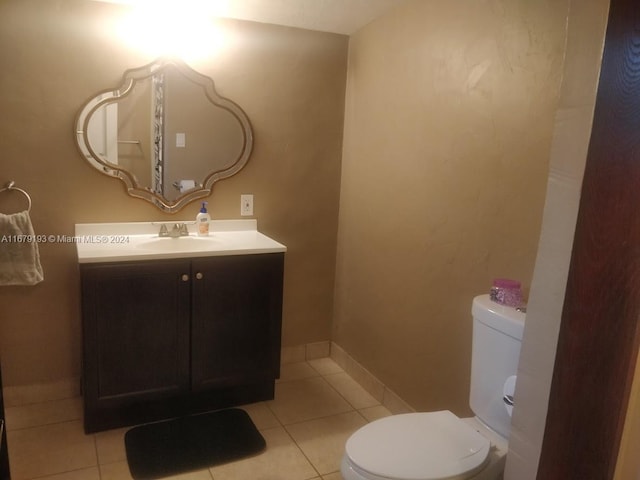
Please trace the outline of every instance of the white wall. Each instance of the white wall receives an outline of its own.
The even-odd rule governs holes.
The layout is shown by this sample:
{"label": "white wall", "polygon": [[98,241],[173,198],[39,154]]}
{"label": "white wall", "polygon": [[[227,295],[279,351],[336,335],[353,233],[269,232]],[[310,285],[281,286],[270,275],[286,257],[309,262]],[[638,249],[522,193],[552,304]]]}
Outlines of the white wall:
{"label": "white wall", "polygon": [[590,137],[608,13],[609,0],[571,0],[570,4],[566,55],[560,101],[556,117],[546,201],[541,235],[529,302],[519,368],[509,452],[505,475],[506,480],[535,480],[541,451],[558,336],[580,197],[582,181]]}

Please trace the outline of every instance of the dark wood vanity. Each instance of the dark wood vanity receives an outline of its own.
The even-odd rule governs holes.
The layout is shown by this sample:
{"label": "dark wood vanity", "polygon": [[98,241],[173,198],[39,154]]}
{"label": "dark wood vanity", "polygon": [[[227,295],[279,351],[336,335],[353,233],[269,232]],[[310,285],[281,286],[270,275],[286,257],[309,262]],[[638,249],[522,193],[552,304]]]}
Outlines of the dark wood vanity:
{"label": "dark wood vanity", "polygon": [[274,381],[279,375],[284,252],[187,258],[80,264],[82,296],[84,425],[87,433],[274,398]]}
{"label": "dark wood vanity", "polygon": [[[257,232],[257,219],[211,221],[212,236],[198,236],[192,222],[142,222],[111,224],[76,224],[76,233],[82,292],[83,359],[82,378],[86,433],[273,398],[274,382],[279,375],[283,269],[285,246]],[[173,213],[210,194],[214,183],[238,173],[248,162],[253,146],[253,132],[249,118],[237,103],[218,94],[213,80],[174,58],[160,58],[151,63],[124,71],[120,87],[102,89],[83,104],[76,117],[74,135],[81,158],[104,175],[123,181],[130,196],[148,201],[164,212]],[[118,158],[118,148],[109,148],[93,140],[116,136],[119,145],[137,146],[135,163],[128,149]],[[191,149],[173,147],[164,132],[180,131],[183,139],[188,135]],[[158,223],[184,227],[186,238],[181,238],[183,229],[164,239]]]}

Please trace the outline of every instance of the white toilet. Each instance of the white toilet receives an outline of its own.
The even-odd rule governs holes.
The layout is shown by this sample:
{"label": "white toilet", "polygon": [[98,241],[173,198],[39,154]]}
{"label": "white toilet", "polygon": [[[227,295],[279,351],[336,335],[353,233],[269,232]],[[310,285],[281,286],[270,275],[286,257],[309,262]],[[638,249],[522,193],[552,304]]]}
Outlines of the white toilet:
{"label": "white toilet", "polygon": [[504,467],[509,437],[513,394],[525,318],[525,314],[513,308],[500,305],[490,300],[488,295],[481,295],[473,299],[472,309],[473,323],[472,361],[470,393],[470,405],[476,417],[461,419],[449,411],[444,411],[395,415],[371,422],[354,433],[347,441],[341,467],[342,476],[346,480],[494,480],[501,478]]}

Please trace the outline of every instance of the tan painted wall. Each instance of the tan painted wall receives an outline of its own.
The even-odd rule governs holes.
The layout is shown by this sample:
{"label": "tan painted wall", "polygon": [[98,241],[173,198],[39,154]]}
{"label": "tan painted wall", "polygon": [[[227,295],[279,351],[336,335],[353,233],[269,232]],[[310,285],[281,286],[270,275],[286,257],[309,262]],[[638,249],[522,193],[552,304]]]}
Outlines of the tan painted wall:
{"label": "tan painted wall", "polygon": [[535,260],[548,170],[549,150],[562,69],[567,9],[566,2],[513,0],[471,2],[455,0],[444,2],[413,1],[369,25],[351,38],[347,87],[335,304],[334,341],[416,409],[449,409],[467,415],[471,345],[471,298],[488,291],[493,277],[519,278],[528,290]]}
{"label": "tan painted wall", "polygon": [[[253,123],[256,147],[247,167],[236,176],[216,185],[208,201],[213,218],[239,218],[240,193],[254,193],[259,229],[290,247],[286,258],[283,345],[293,345],[330,339],[345,85],[348,37],[230,20],[224,24],[234,33],[235,40],[221,56],[191,66],[215,79],[218,91],[243,107]],[[37,234],[73,235],[74,223],[194,219],[199,207],[194,203],[172,217],[143,201],[126,196],[121,182],[101,175],[83,161],[74,144],[74,117],[85,100],[101,89],[119,85],[122,71],[154,60],[124,47],[106,28],[113,14],[123,11],[119,6],[77,0],[11,0],[0,2],[0,57],[4,66],[0,78],[0,183],[13,179],[33,197],[32,219]],[[5,385],[28,385],[78,377],[80,369],[79,281],[73,244],[40,244],[45,281],[35,287],[0,287],[0,348]],[[0,200],[0,211],[7,212],[21,205],[6,194]]]}

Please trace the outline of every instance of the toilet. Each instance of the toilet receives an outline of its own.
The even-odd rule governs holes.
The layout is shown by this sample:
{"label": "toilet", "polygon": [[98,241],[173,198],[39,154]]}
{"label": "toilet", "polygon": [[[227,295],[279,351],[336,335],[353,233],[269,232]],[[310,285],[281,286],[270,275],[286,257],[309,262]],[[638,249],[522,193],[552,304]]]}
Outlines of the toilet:
{"label": "toilet", "polygon": [[358,430],[347,441],[341,467],[341,475],[346,480],[495,480],[502,477],[506,458],[517,367],[526,314],[511,307],[501,305],[490,300],[488,294],[474,297],[472,304],[473,331],[470,394],[470,406],[475,415],[471,418],[460,418],[448,410],[394,415],[371,422]]}

